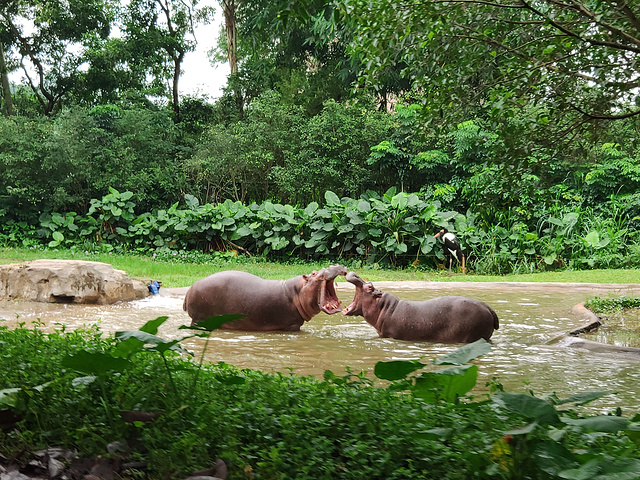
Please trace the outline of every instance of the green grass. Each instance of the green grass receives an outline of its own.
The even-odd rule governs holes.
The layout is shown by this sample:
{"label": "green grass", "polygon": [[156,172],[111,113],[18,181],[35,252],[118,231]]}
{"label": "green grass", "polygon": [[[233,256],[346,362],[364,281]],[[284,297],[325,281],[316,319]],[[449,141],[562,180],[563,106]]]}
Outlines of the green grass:
{"label": "green grass", "polygon": [[[288,278],[327,266],[328,262],[293,263],[289,264],[268,262],[243,256],[236,257],[196,254],[183,259],[180,253],[165,255],[161,259],[137,254],[110,254],[90,253],[68,250],[55,250],[3,248],[0,251],[0,264],[19,263],[43,258],[52,259],[72,259],[104,262],[112,265],[117,269],[123,270],[132,277],[143,280],[154,279],[162,281],[164,287],[177,287],[188,286],[197,280],[218,271],[236,269],[255,274],[263,278],[280,279]],[[480,275],[455,273],[451,278],[445,270],[435,270],[425,271],[411,268],[405,269],[383,269],[367,267],[355,267],[346,262],[346,266],[358,272],[360,276],[370,281],[379,281],[510,282],[615,283],[640,283],[640,273],[639,269],[615,270],[566,270],[529,274],[505,275]]]}
{"label": "green grass", "polygon": [[[126,470],[118,478],[160,480],[186,477],[223,459],[228,467],[230,480],[248,479],[311,480],[411,480],[420,478],[463,479],[636,478],[640,467],[637,432],[639,416],[629,419],[618,416],[583,417],[570,407],[600,397],[601,393],[579,395],[563,400],[552,395],[544,399],[525,394],[506,394],[495,380],[492,398],[464,398],[457,402],[426,403],[405,391],[408,387],[402,378],[390,388],[375,387],[360,374],[326,375],[324,380],[238,369],[224,363],[200,367],[187,357],[159,354],[169,342],[158,342],[147,330],[138,343],[101,335],[99,330],[45,333],[35,329],[0,327],[0,410],[10,411],[20,419],[11,430],[0,429],[0,467],[5,460],[26,466],[31,452],[52,446],[71,449],[92,460],[99,456],[117,460],[114,464],[136,462],[141,470]],[[128,414],[142,415],[152,413],[156,420],[149,422],[131,420]],[[106,455],[112,441],[125,446],[121,450]],[[466,350],[455,361],[469,354]]]}

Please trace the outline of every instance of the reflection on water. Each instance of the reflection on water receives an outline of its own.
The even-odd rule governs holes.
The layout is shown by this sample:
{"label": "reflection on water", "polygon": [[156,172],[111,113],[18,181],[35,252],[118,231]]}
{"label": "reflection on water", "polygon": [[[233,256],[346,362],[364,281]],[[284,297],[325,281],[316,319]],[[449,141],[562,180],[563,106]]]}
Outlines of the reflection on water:
{"label": "reflection on water", "polygon": [[[492,306],[500,318],[500,329],[494,333],[491,352],[476,360],[480,373],[475,393],[482,398],[487,391],[485,384],[495,378],[510,392],[533,392],[538,395],[554,392],[560,397],[587,391],[608,391],[617,392],[587,406],[592,413],[607,413],[622,405],[624,415],[640,411],[640,360],[591,353],[572,348],[565,348],[545,344],[568,331],[584,325],[585,318],[572,312],[573,306],[597,295],[602,296],[603,291],[587,286],[497,283],[483,284],[420,282],[378,282],[376,286],[401,298],[417,300],[443,295],[463,295],[483,300]],[[345,367],[349,366],[355,372],[366,371],[370,377],[376,361],[423,358],[427,361],[453,350],[458,346],[404,341],[379,338],[375,330],[360,317],[331,316],[321,313],[302,327],[302,331],[295,333],[267,333],[239,332],[219,330],[212,334],[206,357],[211,362],[223,361],[240,367],[320,376],[328,369],[339,375],[345,374]],[[178,326],[190,323],[190,319],[182,309],[182,297],[156,296],[139,301],[109,306],[89,306],[0,301],[0,318],[5,319],[2,323],[13,327],[22,322],[29,326],[40,320],[49,331],[64,324],[68,330],[99,323],[102,331],[132,330],[159,316],[168,315],[169,319],[158,333],[165,338],[181,337],[185,331],[178,331]],[[353,299],[353,286],[342,281],[336,290],[344,305]],[[197,338],[185,341],[185,346],[196,353],[200,353],[205,340]],[[639,285],[636,292],[626,287],[610,287],[613,295],[631,295],[640,293]]]}
{"label": "reflection on water", "polygon": [[615,312],[604,317],[603,325],[596,331],[584,337],[596,341],[609,344],[628,347],[640,348],[640,311],[636,310],[623,312]]}

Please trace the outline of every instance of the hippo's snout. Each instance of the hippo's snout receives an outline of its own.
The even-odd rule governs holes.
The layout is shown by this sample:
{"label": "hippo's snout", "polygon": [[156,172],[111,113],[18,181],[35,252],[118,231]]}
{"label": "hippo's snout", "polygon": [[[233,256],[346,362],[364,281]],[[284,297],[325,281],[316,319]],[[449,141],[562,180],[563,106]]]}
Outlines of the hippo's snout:
{"label": "hippo's snout", "polygon": [[346,274],[346,280],[351,283],[357,286],[361,286],[365,283],[364,282],[355,272],[351,271]]}
{"label": "hippo's snout", "polygon": [[336,264],[338,265],[331,265],[330,267],[326,268],[325,277],[328,280],[333,280],[339,276],[343,276],[347,274],[347,268],[341,265]]}

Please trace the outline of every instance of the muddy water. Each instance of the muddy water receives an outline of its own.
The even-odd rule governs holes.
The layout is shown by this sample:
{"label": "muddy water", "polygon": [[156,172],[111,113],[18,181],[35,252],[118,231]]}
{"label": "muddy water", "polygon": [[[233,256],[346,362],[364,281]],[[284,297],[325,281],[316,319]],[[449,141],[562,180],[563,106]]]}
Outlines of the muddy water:
{"label": "muddy water", "polygon": [[[493,307],[500,319],[500,329],[494,333],[491,352],[476,360],[481,373],[475,391],[476,398],[483,398],[488,389],[484,386],[494,378],[510,392],[533,392],[538,395],[554,392],[562,398],[579,392],[608,390],[615,393],[589,405],[585,410],[591,413],[607,413],[620,406],[626,416],[640,411],[640,357],[599,354],[546,343],[587,323],[584,314],[572,312],[573,306],[595,296],[640,295],[640,285],[549,284],[495,283],[380,282],[375,286],[405,299],[420,300],[442,295],[465,295],[485,301]],[[212,362],[222,361],[241,367],[321,377],[327,368],[339,376],[346,373],[345,367],[351,367],[353,372],[367,371],[370,378],[376,361],[423,358],[428,364],[435,357],[454,350],[457,346],[382,339],[362,318],[320,314],[303,326],[299,333],[265,333],[217,331],[212,336],[205,359]],[[63,325],[69,330],[98,323],[103,331],[132,330],[161,315],[170,316],[159,332],[165,339],[183,336],[178,326],[191,322],[182,308],[182,298],[177,291],[165,290],[162,294],[140,301],[109,306],[54,305],[28,302],[0,301],[0,318],[3,324],[12,327],[23,321],[28,326],[40,321],[45,329],[52,330]],[[336,288],[344,306],[353,299],[353,286],[342,281]],[[185,346],[196,353],[201,353],[204,339],[185,340]]]}

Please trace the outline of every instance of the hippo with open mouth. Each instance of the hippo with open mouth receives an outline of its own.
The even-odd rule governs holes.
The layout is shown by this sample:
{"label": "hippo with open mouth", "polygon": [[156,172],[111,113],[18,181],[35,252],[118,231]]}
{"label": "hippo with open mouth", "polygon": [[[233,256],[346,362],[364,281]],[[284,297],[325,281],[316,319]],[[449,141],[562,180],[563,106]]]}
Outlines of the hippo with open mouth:
{"label": "hippo with open mouth", "polygon": [[439,343],[470,343],[482,338],[489,340],[495,329],[499,329],[499,321],[496,312],[484,302],[461,296],[445,296],[423,301],[415,301],[401,300],[392,294],[383,292],[375,288],[371,282],[364,282],[355,272],[348,272],[345,279],[356,286],[356,290],[353,302],[343,310],[343,314],[349,316],[361,316],[378,331],[379,336],[403,340],[424,341]]}
{"label": "hippo with open mouth", "polygon": [[336,294],[334,280],[340,275],[346,275],[348,269],[340,265],[332,265],[317,271],[285,280],[266,280],[252,274],[240,271],[224,271],[216,273],[195,282],[186,293],[183,307],[192,320],[192,325],[214,315],[241,314],[246,315],[237,320],[223,324],[221,328],[233,330],[254,331],[299,331],[304,322],[309,320],[321,311],[332,314],[340,312],[341,303]]}

